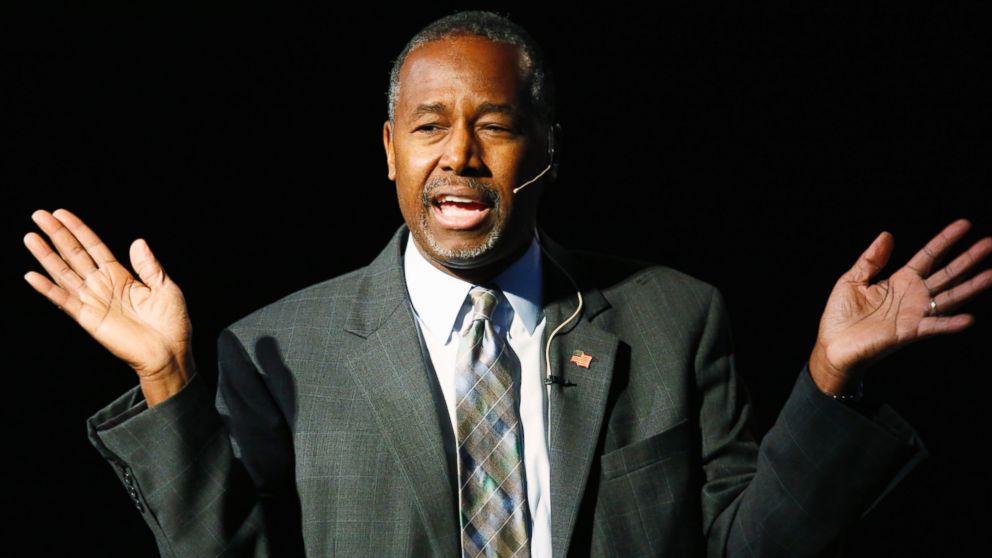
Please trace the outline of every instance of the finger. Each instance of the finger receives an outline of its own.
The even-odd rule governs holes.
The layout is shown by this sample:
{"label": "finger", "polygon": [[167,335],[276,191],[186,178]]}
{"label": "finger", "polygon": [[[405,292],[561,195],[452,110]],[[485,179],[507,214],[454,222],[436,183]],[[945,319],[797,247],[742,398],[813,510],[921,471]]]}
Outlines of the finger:
{"label": "finger", "polygon": [[972,299],[979,293],[989,288],[992,284],[992,269],[983,272],[953,288],[941,293],[934,297],[936,305],[936,312],[942,314],[946,314],[954,311]]}
{"label": "finger", "polygon": [[130,248],[130,255],[132,266],[138,274],[142,282],[147,286],[154,289],[163,285],[166,283],[167,275],[147,243],[144,239],[136,239],[132,244]]}
{"label": "finger", "polygon": [[919,323],[917,331],[917,336],[914,341],[925,339],[939,335],[959,332],[974,324],[974,317],[970,314],[959,314],[952,316],[936,316],[923,318]]}
{"label": "finger", "polygon": [[44,275],[34,271],[30,271],[25,275],[25,279],[32,288],[43,295],[57,307],[67,313],[78,322],[82,307],[82,304],[78,297],[73,296],[67,291],[53,283]]}
{"label": "finger", "polygon": [[97,269],[96,264],[69,228],[61,221],[50,213],[44,210],[37,210],[32,214],[32,218],[51,239],[63,259],[80,277],[84,278],[91,272]]}
{"label": "finger", "polygon": [[891,254],[894,244],[894,238],[892,234],[886,231],[884,231],[878,235],[867,249],[862,254],[855,263],[853,267],[846,273],[846,278],[853,281],[865,283],[878,273],[887,263]]}
{"label": "finger", "polygon": [[930,275],[932,268],[937,260],[958,240],[970,229],[971,222],[963,218],[953,222],[948,225],[917,252],[905,266],[922,277]]}
{"label": "finger", "polygon": [[59,286],[70,293],[76,293],[84,286],[84,282],[68,264],[64,261],[60,255],[53,251],[41,236],[33,232],[28,232],[24,238],[24,244]]}
{"label": "finger", "polygon": [[82,245],[94,262],[99,266],[109,263],[113,263],[117,261],[110,249],[106,245],[81,219],[71,212],[63,208],[55,210],[52,215],[60,220],[72,232]]}
{"label": "finger", "polygon": [[992,237],[985,237],[971,246],[968,250],[957,257],[950,263],[926,278],[925,283],[931,293],[942,291],[952,286],[956,279],[963,278],[963,274],[992,252]]}

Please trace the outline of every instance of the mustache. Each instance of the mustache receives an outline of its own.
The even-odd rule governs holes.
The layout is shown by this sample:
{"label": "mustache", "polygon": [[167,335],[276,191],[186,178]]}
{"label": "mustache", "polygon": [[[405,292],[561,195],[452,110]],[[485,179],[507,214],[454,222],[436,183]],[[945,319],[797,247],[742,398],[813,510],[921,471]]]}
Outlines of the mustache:
{"label": "mustache", "polygon": [[429,207],[436,191],[441,188],[451,186],[457,186],[466,187],[480,193],[494,208],[498,206],[500,199],[500,194],[498,190],[473,177],[468,177],[463,180],[457,181],[439,177],[430,180],[426,183],[421,195],[422,202],[424,207]]}

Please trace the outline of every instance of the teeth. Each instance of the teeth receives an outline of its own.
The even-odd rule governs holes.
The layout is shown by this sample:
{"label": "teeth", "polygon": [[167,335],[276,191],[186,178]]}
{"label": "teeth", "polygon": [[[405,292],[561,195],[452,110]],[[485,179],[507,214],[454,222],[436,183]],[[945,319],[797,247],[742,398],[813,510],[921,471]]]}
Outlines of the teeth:
{"label": "teeth", "polygon": [[439,203],[450,201],[466,203],[476,203],[476,200],[469,198],[462,197],[451,195],[442,195],[438,200]]}

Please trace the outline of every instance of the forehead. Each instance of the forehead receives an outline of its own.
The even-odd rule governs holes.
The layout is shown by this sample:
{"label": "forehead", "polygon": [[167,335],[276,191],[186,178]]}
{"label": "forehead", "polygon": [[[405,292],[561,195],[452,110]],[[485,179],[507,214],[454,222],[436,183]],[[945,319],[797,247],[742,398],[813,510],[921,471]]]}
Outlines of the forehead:
{"label": "forehead", "polygon": [[404,62],[399,78],[400,84],[397,111],[403,115],[421,103],[463,104],[467,100],[471,101],[519,104],[519,95],[523,81],[522,54],[516,45],[492,41],[483,37],[459,36],[429,42],[411,51]]}

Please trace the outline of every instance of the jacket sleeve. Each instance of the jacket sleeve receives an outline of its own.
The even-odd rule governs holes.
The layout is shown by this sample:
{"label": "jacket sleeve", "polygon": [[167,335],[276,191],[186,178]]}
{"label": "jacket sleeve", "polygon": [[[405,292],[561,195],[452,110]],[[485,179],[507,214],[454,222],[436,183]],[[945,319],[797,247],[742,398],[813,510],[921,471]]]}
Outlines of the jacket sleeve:
{"label": "jacket sleeve", "polygon": [[292,447],[287,427],[267,388],[264,378],[235,335],[225,328],[218,338],[218,388],[215,395],[198,371],[178,393],[149,409],[138,385],[87,419],[88,438],[103,458],[109,462],[153,534],[162,557],[269,556],[302,556],[298,505],[292,475]]}
{"label": "jacket sleeve", "polygon": [[854,408],[823,393],[813,381],[806,362],[776,420],[759,444],[752,435],[750,395],[735,367],[730,321],[721,292],[713,287],[706,323],[695,356],[696,380],[701,393],[702,462],[705,476],[701,496],[704,534],[707,545],[706,557],[797,557],[834,555],[850,527],[873,508],[908,472],[928,456],[928,451],[912,427],[886,403]]}

